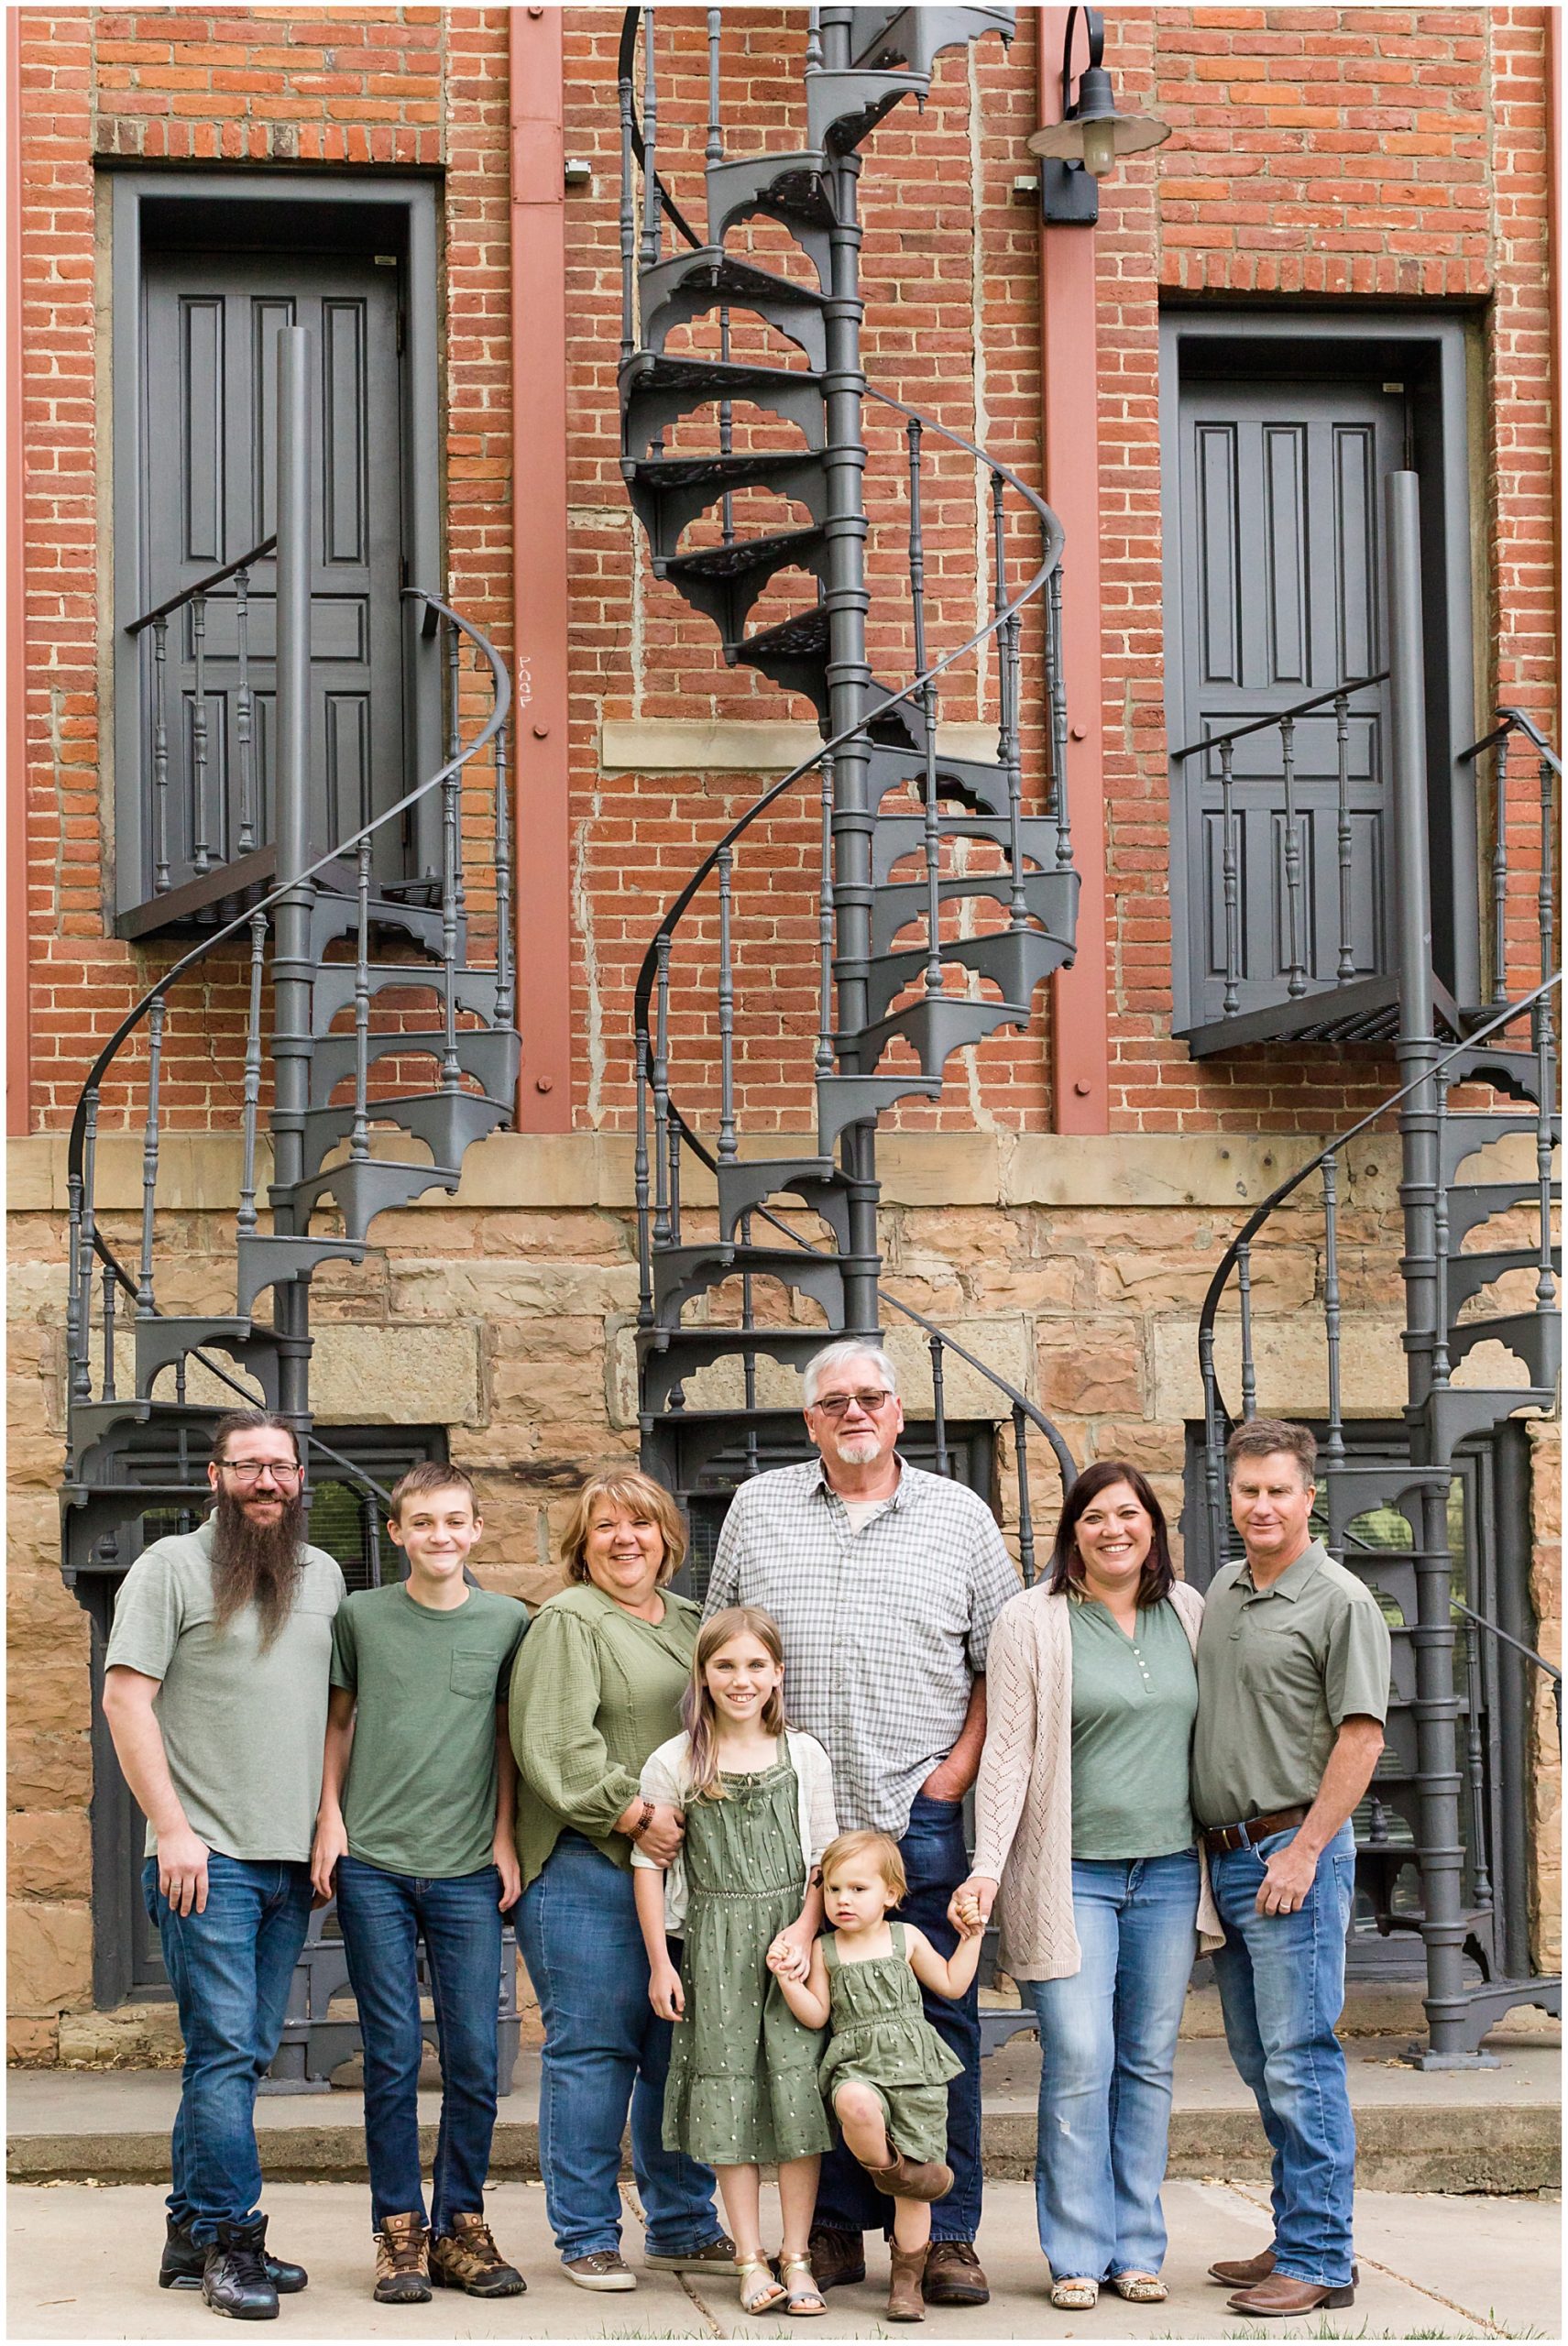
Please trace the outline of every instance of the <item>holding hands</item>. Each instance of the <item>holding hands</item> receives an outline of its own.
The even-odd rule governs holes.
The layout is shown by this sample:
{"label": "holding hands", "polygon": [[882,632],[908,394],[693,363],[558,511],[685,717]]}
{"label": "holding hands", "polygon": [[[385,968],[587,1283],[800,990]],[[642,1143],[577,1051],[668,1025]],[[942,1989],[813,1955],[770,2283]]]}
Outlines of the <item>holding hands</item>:
{"label": "holding hands", "polygon": [[948,1920],[966,1938],[981,1935],[989,1920],[997,1892],[998,1884],[987,1877],[971,1875],[954,1891],[948,1909]]}

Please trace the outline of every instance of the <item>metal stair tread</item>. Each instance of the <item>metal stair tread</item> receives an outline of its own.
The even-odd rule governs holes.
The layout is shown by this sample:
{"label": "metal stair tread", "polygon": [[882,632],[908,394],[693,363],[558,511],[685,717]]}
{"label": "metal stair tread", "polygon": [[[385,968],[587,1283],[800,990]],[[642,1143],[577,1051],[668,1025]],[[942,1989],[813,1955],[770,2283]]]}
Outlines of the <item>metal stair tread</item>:
{"label": "metal stair tread", "polygon": [[812,145],[842,152],[857,147],[905,97],[912,95],[923,100],[929,88],[929,73],[848,67],[819,69],[806,77],[807,137]]}
{"label": "metal stair tread", "polygon": [[825,660],[828,642],[828,614],[824,605],[808,608],[726,647],[727,663],[761,665],[767,656],[785,656],[794,659],[819,656]]}
{"label": "metal stair tread", "polygon": [[820,470],[822,452],[795,448],[782,450],[707,455],[698,456],[669,455],[622,460],[637,485],[680,488],[716,483],[730,490],[752,485],[770,485],[772,476],[780,469]]}
{"label": "metal stair tread", "polygon": [[751,294],[798,301],[803,307],[820,311],[825,305],[825,296],[805,284],[730,255],[721,247],[708,246],[679,251],[642,269],[640,281],[646,305],[651,310],[675,290],[685,290],[698,283],[718,292],[738,297]]}
{"label": "metal stair tread", "polygon": [[684,389],[713,385],[715,397],[739,396],[750,388],[818,386],[819,378],[812,369],[713,357],[696,354],[680,354],[639,350],[623,361],[619,372],[623,397],[633,389]]}
{"label": "metal stair tread", "polygon": [[789,566],[796,554],[827,543],[823,525],[814,523],[761,537],[739,540],[728,545],[702,549],[664,558],[660,576],[677,583],[684,578],[728,580],[744,576],[750,571],[766,566],[771,570]]}

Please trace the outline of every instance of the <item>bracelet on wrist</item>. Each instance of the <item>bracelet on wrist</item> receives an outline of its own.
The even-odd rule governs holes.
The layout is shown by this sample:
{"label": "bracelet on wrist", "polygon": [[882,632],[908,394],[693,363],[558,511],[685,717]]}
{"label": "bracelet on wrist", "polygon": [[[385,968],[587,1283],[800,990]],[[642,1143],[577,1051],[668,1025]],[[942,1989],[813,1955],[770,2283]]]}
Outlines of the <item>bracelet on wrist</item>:
{"label": "bracelet on wrist", "polygon": [[629,1829],[629,1836],[634,1841],[640,1841],[653,1821],[655,1811],[653,1803],[644,1798],[641,1803],[641,1814]]}

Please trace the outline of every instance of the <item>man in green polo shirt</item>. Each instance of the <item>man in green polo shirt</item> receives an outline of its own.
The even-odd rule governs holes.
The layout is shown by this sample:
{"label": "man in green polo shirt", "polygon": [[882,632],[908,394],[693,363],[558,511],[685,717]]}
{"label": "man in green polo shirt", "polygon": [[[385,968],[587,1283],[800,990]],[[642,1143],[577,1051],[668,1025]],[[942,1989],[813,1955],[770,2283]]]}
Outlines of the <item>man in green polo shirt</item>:
{"label": "man in green polo shirt", "polygon": [[1214,1960],[1231,2057],[1254,2093],[1273,2152],[1274,2246],[1257,2256],[1212,2265],[1212,2277],[1235,2289],[1231,2308],[1253,2317],[1305,2314],[1354,2302],[1352,2219],[1355,2143],[1343,2051],[1333,2032],[1341,2012],[1355,1860],[1352,1814],[1369,1784],[1382,1749],[1390,1673],[1390,1636],[1374,1595],[1310,1537],[1317,1444],[1309,1429],[1285,1420],[1248,1420],[1226,1447],[1232,1511],[1245,1560],[1221,1569],[1211,1584],[1197,1650],[1199,1705],[1192,1760],[1193,1804],[1226,1937]]}

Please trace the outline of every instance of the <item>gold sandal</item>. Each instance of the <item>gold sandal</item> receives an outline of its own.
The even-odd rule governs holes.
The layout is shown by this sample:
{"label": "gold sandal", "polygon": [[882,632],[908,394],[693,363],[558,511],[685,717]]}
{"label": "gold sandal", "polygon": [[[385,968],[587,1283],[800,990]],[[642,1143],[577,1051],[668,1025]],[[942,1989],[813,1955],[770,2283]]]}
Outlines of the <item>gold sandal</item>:
{"label": "gold sandal", "polygon": [[773,2310],[786,2300],[787,2292],[776,2278],[766,2258],[757,2257],[735,2261],[739,2279],[739,2294],[741,2309],[750,2315],[759,2315]]}
{"label": "gold sandal", "polygon": [[1165,2302],[1168,2297],[1168,2288],[1157,2275],[1140,2271],[1128,2271],[1111,2275],[1111,2286],[1119,2297],[1128,2302],[1142,2304],[1157,2304]]}
{"label": "gold sandal", "polygon": [[[788,2316],[808,2318],[825,2315],[827,2308],[807,2254],[780,2256],[778,2270],[780,2280],[785,2290],[786,2300],[784,2309]],[[791,2281],[792,2273],[798,2276]]]}
{"label": "gold sandal", "polygon": [[1053,2282],[1050,2291],[1050,2300],[1055,2309],[1069,2311],[1085,2311],[1093,2309],[1098,2302],[1099,2283],[1084,2277],[1075,2277]]}

